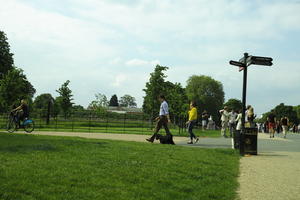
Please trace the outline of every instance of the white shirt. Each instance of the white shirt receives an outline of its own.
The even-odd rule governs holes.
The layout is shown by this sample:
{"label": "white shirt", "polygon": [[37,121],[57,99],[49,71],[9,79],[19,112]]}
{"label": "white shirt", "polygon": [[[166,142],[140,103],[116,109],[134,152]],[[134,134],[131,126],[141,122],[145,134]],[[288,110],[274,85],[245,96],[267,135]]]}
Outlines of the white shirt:
{"label": "white shirt", "polygon": [[237,116],[236,121],[238,122],[237,125],[236,130],[241,130],[242,126],[242,113],[239,113]]}
{"label": "white shirt", "polygon": [[168,105],[166,101],[163,101],[160,106],[160,109],[159,116],[164,116],[169,114],[169,112]]}
{"label": "white shirt", "polygon": [[237,113],[233,112],[228,113],[230,114],[229,117],[229,122],[231,123],[235,123],[236,117],[237,117]]}
{"label": "white shirt", "polygon": [[228,122],[229,114],[226,110],[222,110],[220,111],[221,115],[221,121],[226,122]]}

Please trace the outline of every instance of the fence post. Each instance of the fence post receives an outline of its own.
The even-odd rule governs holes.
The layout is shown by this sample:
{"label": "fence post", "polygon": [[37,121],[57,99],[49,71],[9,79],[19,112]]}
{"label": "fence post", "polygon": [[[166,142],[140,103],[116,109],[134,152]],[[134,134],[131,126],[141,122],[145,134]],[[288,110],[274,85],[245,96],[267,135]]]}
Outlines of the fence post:
{"label": "fence post", "polygon": [[108,112],[106,112],[106,134],[108,131]]}
{"label": "fence post", "polygon": [[74,132],[74,113],[71,113],[72,127],[72,132]]}
{"label": "fence post", "polygon": [[89,132],[91,132],[91,112],[90,110],[89,117]]}
{"label": "fence post", "polygon": [[126,117],[126,113],[124,114],[123,127],[123,132],[125,135],[125,127]]}

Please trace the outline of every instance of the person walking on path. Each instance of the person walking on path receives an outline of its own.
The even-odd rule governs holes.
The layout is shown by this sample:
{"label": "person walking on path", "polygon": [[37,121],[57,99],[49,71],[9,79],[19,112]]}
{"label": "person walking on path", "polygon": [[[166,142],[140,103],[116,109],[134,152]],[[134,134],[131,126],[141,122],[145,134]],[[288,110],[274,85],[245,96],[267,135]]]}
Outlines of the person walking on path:
{"label": "person walking on path", "polygon": [[219,112],[221,115],[221,124],[222,126],[221,131],[221,135],[226,138],[227,138],[226,131],[227,127],[228,129],[229,116],[228,107],[226,106],[225,105],[224,109],[220,110]]}
{"label": "person walking on path", "polygon": [[270,138],[274,138],[275,131],[276,127],[276,117],[274,113],[271,113],[267,118],[269,130],[270,136]]}
{"label": "person walking on path", "polygon": [[229,113],[229,123],[230,137],[232,137],[235,129],[236,127],[236,119],[238,114],[233,110]]}
{"label": "person walking on path", "polygon": [[190,105],[190,109],[189,113],[188,111],[189,119],[186,123],[188,127],[188,131],[190,135],[190,142],[187,143],[189,144],[193,144],[193,139],[195,139],[195,142],[196,144],[199,140],[198,136],[197,138],[196,136],[193,132],[193,128],[196,122],[197,118],[197,110],[196,106],[194,102],[191,102]]}
{"label": "person walking on path", "polygon": [[287,130],[288,132],[288,127],[289,119],[287,117],[283,117],[281,120],[282,127],[284,138],[286,138]]}
{"label": "person walking on path", "polygon": [[202,114],[202,130],[203,132],[206,128],[207,130],[207,127],[209,116],[207,111],[205,109]]}
{"label": "person walking on path", "polygon": [[168,104],[164,95],[160,95],[158,99],[161,103],[160,107],[159,116],[155,119],[157,122],[154,133],[150,138],[146,139],[149,142],[153,143],[156,138],[159,131],[163,126],[165,128],[166,134],[172,136],[172,135],[168,127],[168,123],[170,123],[169,111]]}

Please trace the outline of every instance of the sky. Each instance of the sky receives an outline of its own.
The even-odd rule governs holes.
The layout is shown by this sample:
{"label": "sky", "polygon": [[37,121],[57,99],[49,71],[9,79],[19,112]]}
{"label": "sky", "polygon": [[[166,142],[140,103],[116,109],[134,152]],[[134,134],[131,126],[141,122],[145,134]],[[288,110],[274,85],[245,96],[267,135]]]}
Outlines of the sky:
{"label": "sky", "polygon": [[192,75],[207,75],[223,83],[226,100],[233,98],[241,99],[242,93],[242,73],[238,72],[238,68],[228,64],[229,60],[239,60],[246,51],[251,55],[272,57],[274,63],[272,67],[251,65],[248,70],[248,80],[247,103],[253,105],[256,114],[260,115],[281,103],[288,105],[300,105],[300,86],[300,0],[294,0],[142,0],[8,0],[0,0],[0,30],[6,33],[14,55],[15,65],[23,69],[29,80],[37,90],[36,96],[43,93],[50,93],[54,96],[58,96],[56,90],[67,80],[71,80],[70,87],[74,95],[74,102],[86,107],[94,99],[96,93],[105,94],[109,99],[114,93],[120,97],[126,94],[132,95],[137,99],[138,106],[142,106],[145,84],[149,79],[149,75],[157,64],[169,67],[167,80],[181,83],[184,87],[188,78]]}

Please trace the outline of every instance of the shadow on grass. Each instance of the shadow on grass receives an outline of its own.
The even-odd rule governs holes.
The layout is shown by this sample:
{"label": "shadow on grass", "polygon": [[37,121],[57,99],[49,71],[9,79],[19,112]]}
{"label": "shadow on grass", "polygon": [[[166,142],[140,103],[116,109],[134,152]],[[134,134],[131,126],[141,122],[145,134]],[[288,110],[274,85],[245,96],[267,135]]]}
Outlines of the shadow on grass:
{"label": "shadow on grass", "polygon": [[3,147],[0,148],[0,152],[5,152],[20,153],[24,153],[36,151],[48,151],[46,152],[54,151],[58,151],[58,150],[55,146],[48,144],[43,144],[25,145],[20,144],[18,145]]}

